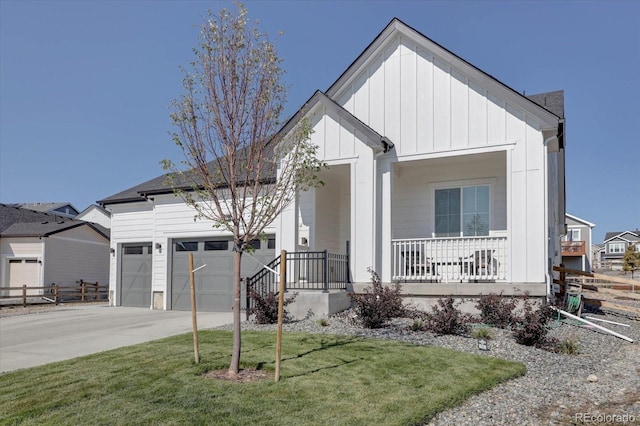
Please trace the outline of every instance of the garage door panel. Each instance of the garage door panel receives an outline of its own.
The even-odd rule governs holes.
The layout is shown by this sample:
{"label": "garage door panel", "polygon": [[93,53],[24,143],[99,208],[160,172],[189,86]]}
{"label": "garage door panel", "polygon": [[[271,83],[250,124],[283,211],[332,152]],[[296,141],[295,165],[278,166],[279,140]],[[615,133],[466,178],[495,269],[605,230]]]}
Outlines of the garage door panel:
{"label": "garage door panel", "polygon": [[[39,279],[40,265],[36,259],[9,259],[9,287],[21,287],[25,285],[28,287],[35,287],[40,285]],[[9,291],[9,296],[22,296],[22,290],[18,289]],[[34,291],[29,291],[29,294],[34,294]]]}
{"label": "garage door panel", "polygon": [[[178,310],[191,310],[191,304],[188,257],[189,253],[183,250],[190,249],[194,257],[194,269],[206,264],[206,268],[198,270],[195,274],[196,306],[199,311],[231,311],[233,304],[233,262],[232,240],[227,238],[203,238],[205,239],[176,240],[173,245],[173,261],[171,291],[171,308]],[[273,248],[269,249],[267,241],[262,241],[253,256],[264,264],[270,262],[275,256]],[[261,268],[259,264],[243,254],[241,273],[243,277],[251,276]],[[244,305],[244,291],[242,299]]]}
{"label": "garage door panel", "polygon": [[151,304],[151,286],[152,256],[151,243],[125,244],[122,249],[121,262],[120,297],[120,305],[131,307],[149,307]]}

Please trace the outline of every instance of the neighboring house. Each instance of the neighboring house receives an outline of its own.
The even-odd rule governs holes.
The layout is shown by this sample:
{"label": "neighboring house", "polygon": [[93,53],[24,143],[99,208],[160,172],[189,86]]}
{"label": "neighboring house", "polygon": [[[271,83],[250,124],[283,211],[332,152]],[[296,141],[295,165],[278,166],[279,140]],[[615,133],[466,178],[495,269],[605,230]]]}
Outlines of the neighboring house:
{"label": "neighboring house", "polygon": [[104,227],[109,229],[111,226],[111,214],[106,210],[102,207],[97,205],[91,205],[75,216],[75,219],[81,220],[98,224]]}
{"label": "neighboring house", "polygon": [[74,206],[67,202],[36,202],[34,203],[13,203],[9,205],[13,206],[18,207],[35,211],[54,214],[58,216],[73,218],[78,214],[78,210]]}
{"label": "neighboring house", "polygon": [[598,269],[602,268],[604,252],[605,248],[604,244],[592,244],[591,248],[592,256],[592,269]]}
{"label": "neighboring house", "polygon": [[64,217],[57,214],[45,213],[8,205],[0,204],[0,293],[7,295],[20,295],[21,291],[2,291],[2,288],[27,286],[46,288],[52,284],[67,285],[75,285],[78,280],[107,284],[109,267],[109,230],[99,225]]}
{"label": "neighboring house", "polygon": [[[316,92],[280,132],[284,137],[306,116],[313,127],[311,138],[329,169],[321,173],[325,186],[302,193],[267,230],[268,238],[257,247],[260,259],[272,259],[279,250],[348,253],[348,286],[358,291],[370,283],[369,266],[378,273],[384,283],[401,282],[403,291],[419,299],[449,295],[469,297],[494,292],[508,295],[528,292],[535,297],[546,297],[552,280],[552,266],[561,262],[560,236],[564,233],[565,214],[564,147],[564,100],[562,91],[525,97],[397,19],[393,20],[326,92]],[[162,309],[188,309],[188,272],[185,255],[191,250],[206,268],[200,271],[215,284],[203,284],[196,292],[209,293],[199,302],[199,310],[230,309],[231,247],[228,236],[205,221],[194,220],[194,213],[169,188],[163,175],[100,201],[112,214],[112,256],[110,282],[115,304],[137,304]],[[304,261],[293,264],[288,280],[314,282],[314,272],[306,270]],[[246,255],[243,259],[247,274],[261,267]],[[321,314],[337,310],[347,296],[340,302],[314,312]],[[338,274],[341,267],[327,262],[328,274]]]}
{"label": "neighboring house", "polygon": [[593,267],[592,254],[592,230],[595,226],[595,224],[567,213],[566,220],[567,231],[561,242],[562,254],[562,263],[568,268],[591,272]]}
{"label": "neighboring house", "polygon": [[605,234],[604,251],[602,256],[603,266],[612,270],[622,270],[623,264],[623,258],[628,246],[631,245],[635,245],[636,251],[640,251],[640,230],[634,231],[610,232]]}

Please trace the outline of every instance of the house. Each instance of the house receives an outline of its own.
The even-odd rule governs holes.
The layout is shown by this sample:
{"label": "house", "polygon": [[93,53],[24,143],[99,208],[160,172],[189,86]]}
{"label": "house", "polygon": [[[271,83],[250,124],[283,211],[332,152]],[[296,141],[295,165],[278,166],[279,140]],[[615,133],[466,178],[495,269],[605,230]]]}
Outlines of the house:
{"label": "house", "polygon": [[631,245],[635,245],[636,251],[640,251],[640,230],[634,231],[607,232],[605,236],[604,245],[604,250],[602,256],[602,262],[604,267],[611,270],[622,270],[623,264],[623,258],[628,246]]}
{"label": "house", "polygon": [[60,216],[72,218],[78,214],[78,210],[71,204],[67,202],[35,202],[33,203],[14,203],[10,205],[13,206],[31,210],[36,211],[53,214]]}
{"label": "house", "polygon": [[2,288],[28,286],[45,288],[53,284],[72,286],[79,280],[107,284],[109,268],[109,231],[102,226],[54,214],[37,211],[0,203],[0,292],[4,295],[21,295],[21,290],[2,291]]}
{"label": "house", "polygon": [[[553,277],[552,266],[561,262],[560,236],[564,233],[565,212],[564,149],[564,93],[560,91],[526,97],[400,21],[394,18],[325,92],[317,91],[283,127],[280,134],[286,137],[300,120],[307,117],[312,127],[311,141],[318,146],[318,156],[330,166],[321,176],[326,185],[300,194],[267,230],[267,239],[257,243],[256,259],[243,258],[247,277],[282,249],[299,254],[288,275],[288,288],[299,289],[296,305],[322,276],[325,302],[315,313],[330,313],[345,306],[344,286],[359,291],[371,282],[368,267],[376,271],[384,283],[402,282],[402,290],[418,302],[445,295],[469,297],[494,292],[510,295],[528,292],[534,297],[546,297]],[[196,255],[196,265],[208,265],[202,272],[213,285],[199,284],[195,294],[206,293],[198,302],[199,309],[231,309],[231,248],[229,236],[194,218],[194,213],[169,188],[164,175],[99,201],[112,215],[112,256],[110,282],[115,304],[134,304],[162,309],[188,309],[188,271],[185,257],[190,251]],[[308,266],[316,252],[323,256],[321,266]]]}
{"label": "house", "polygon": [[592,240],[592,230],[595,226],[595,224],[567,213],[566,220],[567,231],[561,242],[562,256],[562,263],[568,268],[591,272],[593,267]]}
{"label": "house", "polygon": [[75,216],[76,219],[94,223],[100,225],[105,228],[110,229],[111,225],[111,216],[110,212],[106,210],[102,207],[94,204],[95,205],[91,205],[81,212]]}
{"label": "house", "polygon": [[592,269],[601,269],[603,264],[603,257],[605,249],[604,244],[592,244],[591,248],[592,258]]}

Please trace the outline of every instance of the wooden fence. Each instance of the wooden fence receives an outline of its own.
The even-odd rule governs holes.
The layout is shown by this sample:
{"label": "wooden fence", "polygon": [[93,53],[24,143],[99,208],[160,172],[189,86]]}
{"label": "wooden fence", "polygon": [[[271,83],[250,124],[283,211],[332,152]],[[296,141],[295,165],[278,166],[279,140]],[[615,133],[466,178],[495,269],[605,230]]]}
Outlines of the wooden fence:
{"label": "wooden fence", "polygon": [[[11,305],[20,304],[23,306],[30,304],[55,303],[56,305],[62,302],[96,302],[108,300],[108,285],[101,285],[97,282],[93,283],[79,280],[76,286],[63,286],[53,283],[49,287],[37,286],[4,287],[0,288],[0,299],[8,300],[1,305]],[[11,303],[13,299],[15,302]]]}
{"label": "wooden fence", "polygon": [[598,307],[614,309],[640,318],[640,309],[634,306],[630,306],[620,302],[627,301],[632,301],[640,304],[640,281],[628,278],[612,276],[604,274],[595,273],[572,269],[561,266],[554,266],[553,270],[559,272],[559,278],[552,281],[559,286],[559,292],[555,292],[557,300],[563,300],[565,291],[567,284],[574,283],[579,283],[584,291],[583,298],[584,302]]}

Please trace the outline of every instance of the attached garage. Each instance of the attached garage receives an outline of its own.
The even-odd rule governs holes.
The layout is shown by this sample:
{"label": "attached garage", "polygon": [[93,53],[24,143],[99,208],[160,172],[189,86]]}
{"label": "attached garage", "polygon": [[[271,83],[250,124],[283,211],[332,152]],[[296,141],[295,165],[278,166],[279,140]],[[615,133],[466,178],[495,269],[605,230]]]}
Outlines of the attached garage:
{"label": "attached garage", "polygon": [[[28,259],[9,259],[8,262],[9,267],[8,269],[9,273],[8,286],[12,288],[25,286],[32,287],[41,286],[40,273],[40,264],[37,259]],[[10,290],[9,295],[12,296],[18,296],[22,295],[22,290]],[[33,295],[33,290],[28,293]]]}
{"label": "attached garage", "polygon": [[[173,240],[172,253],[171,309],[178,310],[191,310],[189,264],[189,253],[194,255],[194,269],[206,264],[206,267],[195,272],[196,308],[201,311],[232,311],[233,301],[233,239],[229,237],[218,237],[214,238],[197,238]],[[258,262],[266,264],[275,258],[275,236],[269,236],[268,240],[256,240],[251,243],[255,250],[251,255],[246,254],[242,255],[242,277],[248,277],[254,274],[262,267]]]}
{"label": "attached garage", "polygon": [[151,306],[152,252],[152,245],[149,241],[142,243],[130,243],[122,245],[120,272],[121,270],[120,289],[120,306],[137,307],[145,307],[149,308]]}

